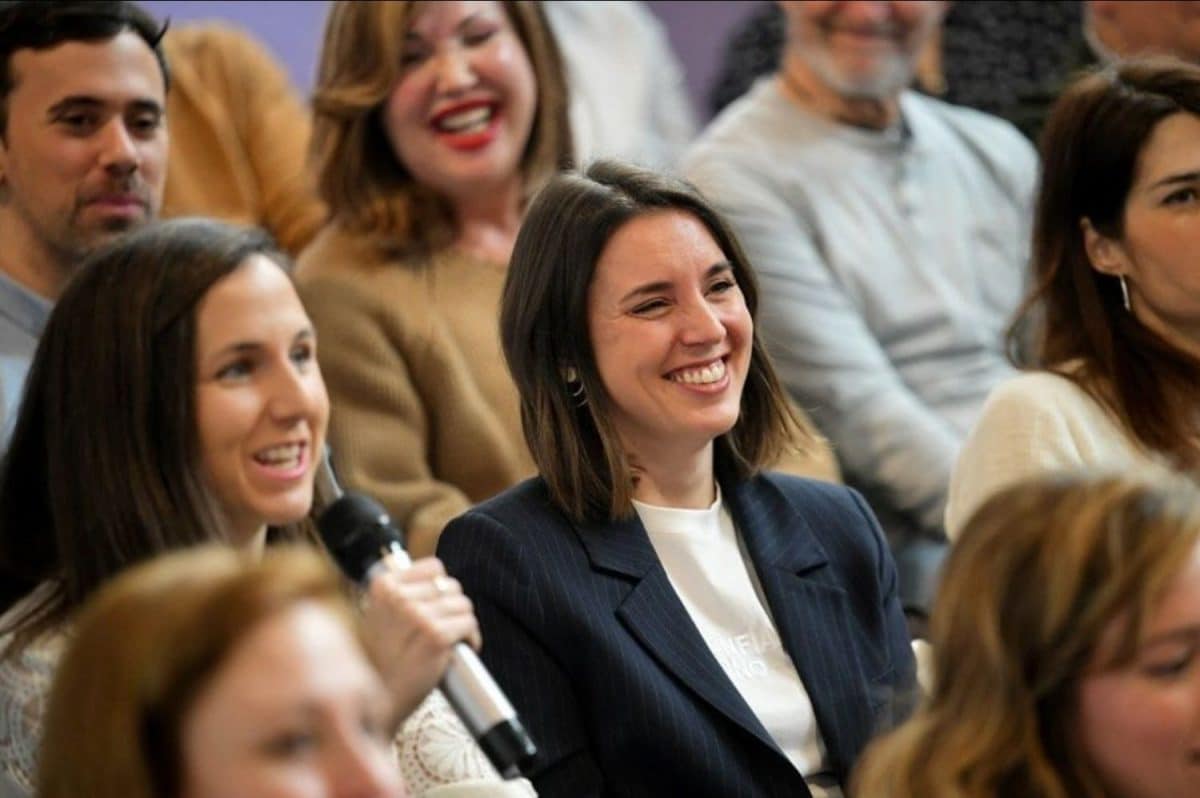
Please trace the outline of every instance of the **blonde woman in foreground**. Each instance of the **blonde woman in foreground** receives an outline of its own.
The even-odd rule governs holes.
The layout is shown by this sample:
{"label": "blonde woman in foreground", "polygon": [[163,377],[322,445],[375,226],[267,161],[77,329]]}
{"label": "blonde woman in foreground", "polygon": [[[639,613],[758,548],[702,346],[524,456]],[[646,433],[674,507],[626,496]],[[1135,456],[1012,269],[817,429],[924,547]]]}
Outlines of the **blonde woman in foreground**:
{"label": "blonde woman in foreground", "polygon": [[1114,477],[1063,476],[1018,484],[995,495],[971,518],[951,553],[931,621],[935,676],[931,695],[909,721],[868,749],[853,783],[856,797],[873,798],[1187,798],[1200,794],[1200,494],[1190,482],[1165,477],[1155,484]]}
{"label": "blonde woman in foreground", "polygon": [[124,798],[238,796],[350,796],[396,798],[407,795],[390,748],[400,715],[369,655],[362,628],[328,562],[307,546],[286,547],[257,558],[229,547],[214,545],[165,555],[131,569],[100,590],[79,617],[73,640],[65,653],[50,696],[38,783],[38,797],[117,796]]}

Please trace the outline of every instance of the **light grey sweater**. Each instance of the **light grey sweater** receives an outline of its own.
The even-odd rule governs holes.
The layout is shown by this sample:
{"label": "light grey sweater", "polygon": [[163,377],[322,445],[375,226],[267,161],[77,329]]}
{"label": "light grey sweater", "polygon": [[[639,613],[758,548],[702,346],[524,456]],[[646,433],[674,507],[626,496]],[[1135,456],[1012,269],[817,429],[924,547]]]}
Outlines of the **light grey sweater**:
{"label": "light grey sweater", "polygon": [[902,125],[881,132],[836,123],[809,113],[785,97],[775,78],[765,78],[715,120],[684,159],[684,172],[729,219],[759,277],[761,286],[760,327],[785,383],[828,438],[848,475],[927,529],[940,529],[947,486],[957,451],[991,387],[1012,373],[1003,355],[1002,334],[1022,292],[1037,166],[1035,151],[1014,127],[1000,119],[908,92],[901,97]]}

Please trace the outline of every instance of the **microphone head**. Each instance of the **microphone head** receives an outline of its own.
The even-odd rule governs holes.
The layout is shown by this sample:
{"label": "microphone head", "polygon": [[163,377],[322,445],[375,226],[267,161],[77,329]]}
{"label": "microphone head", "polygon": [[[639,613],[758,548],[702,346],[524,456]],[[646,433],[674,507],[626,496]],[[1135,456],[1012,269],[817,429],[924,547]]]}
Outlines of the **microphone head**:
{"label": "microphone head", "polygon": [[376,501],[360,494],[346,494],[329,505],[319,516],[316,523],[323,542],[341,569],[353,580],[363,583],[371,567],[383,557],[387,549],[394,544],[403,545],[402,537],[392,525],[385,509]]}

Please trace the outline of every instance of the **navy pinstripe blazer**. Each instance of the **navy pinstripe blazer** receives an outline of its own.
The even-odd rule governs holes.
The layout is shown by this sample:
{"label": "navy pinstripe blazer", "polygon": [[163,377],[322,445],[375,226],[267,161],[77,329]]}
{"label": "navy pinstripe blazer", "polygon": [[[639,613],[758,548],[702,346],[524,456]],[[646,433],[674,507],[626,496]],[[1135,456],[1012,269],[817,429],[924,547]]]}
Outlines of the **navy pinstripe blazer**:
{"label": "navy pinstripe blazer", "polygon": [[[544,482],[534,478],[454,519],[440,538],[438,554],[474,602],[484,635],[483,659],[509,697],[541,750],[529,774],[542,798],[594,796],[808,796],[807,787],[722,670],[677,596],[639,519],[575,526],[551,504]],[[855,491],[839,486],[770,473],[721,488],[754,565],[780,636],[806,687],[837,778],[842,784],[867,741],[913,696],[914,668],[908,634],[897,596],[895,567],[874,517]]]}

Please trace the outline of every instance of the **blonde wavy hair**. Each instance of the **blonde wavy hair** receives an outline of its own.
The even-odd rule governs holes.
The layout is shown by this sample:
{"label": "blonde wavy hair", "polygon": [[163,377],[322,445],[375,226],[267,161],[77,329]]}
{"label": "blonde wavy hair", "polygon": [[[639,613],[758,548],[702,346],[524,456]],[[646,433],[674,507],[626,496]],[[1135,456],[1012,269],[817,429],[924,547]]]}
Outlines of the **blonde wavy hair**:
{"label": "blonde wavy hair", "polygon": [[57,671],[48,701],[39,757],[37,798],[152,798],[180,795],[184,773],[181,744],[182,724],[196,697],[217,673],[234,649],[262,622],[303,602],[317,602],[343,620],[368,655],[358,620],[344,594],[344,586],[331,564],[310,545],[273,547],[260,560],[227,546],[214,544],[166,554],[127,570],[103,588],[83,607]]}
{"label": "blonde wavy hair", "polygon": [[971,519],[947,561],[929,629],[935,657],[932,692],[911,719],[868,749],[853,780],[853,794],[862,798],[1099,798],[1104,794],[1094,770],[1082,752],[1076,727],[1078,686],[1086,668],[1093,666],[1099,640],[1114,619],[1121,619],[1119,646],[1100,667],[1119,668],[1134,658],[1145,622],[1200,540],[1200,494],[1192,483],[1166,475],[1151,482],[1116,476],[1062,476],[1021,483],[993,496]]}
{"label": "blonde wavy hair", "polygon": [[[338,0],[332,4],[326,24],[313,99],[314,117],[312,152],[319,194],[332,210],[333,218],[350,231],[377,236],[382,244],[402,250],[436,251],[453,241],[453,222],[447,203],[431,189],[415,181],[393,151],[383,128],[380,110],[401,76],[401,52],[415,3],[411,0],[370,1]],[[520,165],[527,199],[554,173],[571,165],[572,155],[565,77],[561,58],[539,3],[524,0],[506,0],[501,3],[530,60],[537,83],[537,102],[533,124]]]}

